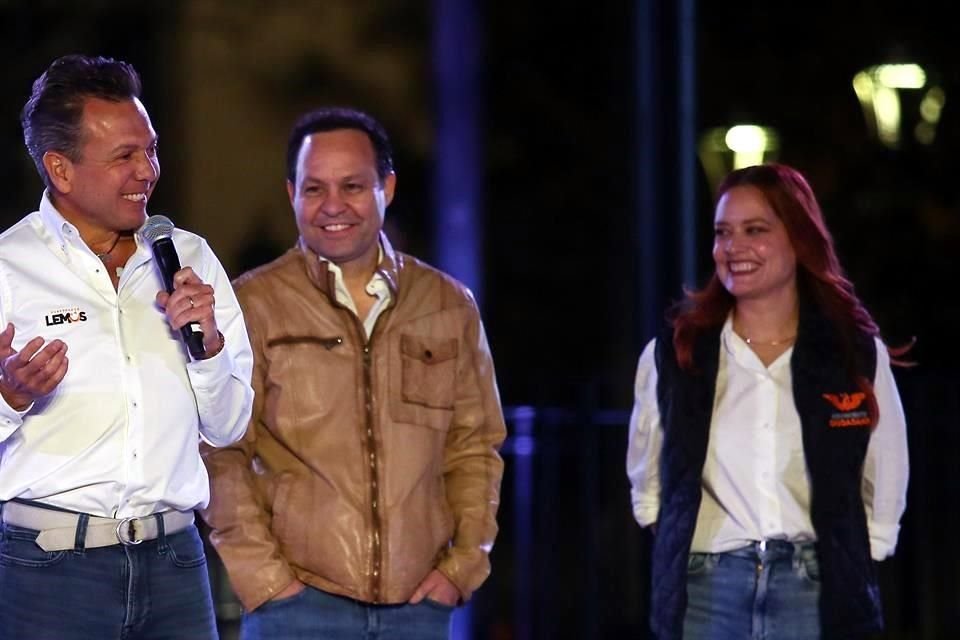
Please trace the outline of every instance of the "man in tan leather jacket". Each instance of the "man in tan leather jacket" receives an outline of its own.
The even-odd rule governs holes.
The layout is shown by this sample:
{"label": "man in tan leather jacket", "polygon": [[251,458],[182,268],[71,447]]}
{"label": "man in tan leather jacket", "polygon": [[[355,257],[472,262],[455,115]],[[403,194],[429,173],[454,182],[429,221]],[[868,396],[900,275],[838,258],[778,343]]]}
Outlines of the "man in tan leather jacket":
{"label": "man in tan leather jacket", "polygon": [[381,126],[366,114],[350,109],[321,109],[302,117],[291,134],[287,156],[289,196],[301,235],[298,245],[276,260],[240,277],[235,284],[254,350],[254,410],[246,437],[236,446],[204,451],[212,485],[212,500],[203,515],[212,528],[211,541],[220,554],[244,608],[243,638],[447,638],[451,610],[469,598],[489,574],[503,464],[497,450],[506,436],[491,357],[474,298],[462,284],[410,256],[394,251],[382,231],[385,210],[393,196],[396,181],[388,139]]}

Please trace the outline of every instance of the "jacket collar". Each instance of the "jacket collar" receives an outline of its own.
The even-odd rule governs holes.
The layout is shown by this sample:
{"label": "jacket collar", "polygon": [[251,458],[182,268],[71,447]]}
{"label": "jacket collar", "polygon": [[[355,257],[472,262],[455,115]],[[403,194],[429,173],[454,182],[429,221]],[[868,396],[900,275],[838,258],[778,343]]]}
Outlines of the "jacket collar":
{"label": "jacket collar", "polygon": [[[298,241],[298,246],[305,260],[309,279],[319,290],[332,299],[335,297],[335,289],[332,274],[328,268],[328,262],[322,258],[307,245],[301,236]],[[399,290],[400,271],[403,267],[403,256],[394,250],[385,233],[381,230],[379,240],[382,253],[380,262],[376,270],[386,282],[395,300]]]}

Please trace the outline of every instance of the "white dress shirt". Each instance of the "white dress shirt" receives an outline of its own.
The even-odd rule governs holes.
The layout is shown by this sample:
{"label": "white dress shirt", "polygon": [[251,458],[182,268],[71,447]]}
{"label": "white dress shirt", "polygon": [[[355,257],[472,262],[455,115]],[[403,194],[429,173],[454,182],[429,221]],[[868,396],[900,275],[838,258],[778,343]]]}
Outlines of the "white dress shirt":
{"label": "white dress shirt", "polygon": [[20,413],[0,398],[0,501],[18,497],[84,513],[117,518],[145,515],[167,509],[187,510],[206,506],[209,499],[208,476],[199,454],[199,438],[219,447],[241,438],[251,415],[253,392],[250,384],[252,356],[241,312],[225,271],[203,238],[176,228],[173,237],[182,265],[191,266],[200,278],[215,289],[215,315],[226,346],[210,359],[193,362],[154,299],[163,286],[149,248],[140,244],[123,269],[116,291],[103,263],[83,242],[76,227],[63,218],[44,193],[39,209],[0,235],[0,329],[12,321],[16,331],[13,347],[17,351],[37,335],[48,341],[58,338],[67,343],[68,372],[55,390]]}
{"label": "white dress shirt", "polygon": [[[778,539],[800,542],[816,540],[810,517],[810,489],[803,449],[800,418],[792,397],[791,347],[767,367],[733,330],[729,318],[722,330],[718,372],[707,454],[702,477],[702,499],[691,549],[696,552],[721,553],[761,540]],[[866,454],[861,491],[866,511],[872,557],[879,561],[892,554],[896,546],[900,519],[905,507],[908,476],[908,457],[904,416],[885,345],[877,339],[877,361],[874,385],[880,420],[872,432]],[[663,441],[656,391],[655,341],[650,341],[640,358],[635,382],[635,401],[629,428],[627,467],[635,518],[644,527],[656,522],[660,503],[659,461]]]}

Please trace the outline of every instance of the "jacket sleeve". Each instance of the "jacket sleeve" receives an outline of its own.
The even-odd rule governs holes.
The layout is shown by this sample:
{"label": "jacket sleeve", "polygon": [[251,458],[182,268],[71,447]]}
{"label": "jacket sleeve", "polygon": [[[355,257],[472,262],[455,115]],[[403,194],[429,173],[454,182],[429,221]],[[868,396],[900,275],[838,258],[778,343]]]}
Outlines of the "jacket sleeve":
{"label": "jacket sleeve", "polygon": [[263,350],[255,314],[248,314],[247,320],[254,361],[252,380],[254,395],[252,418],[244,438],[233,445],[216,449],[204,445],[202,452],[211,481],[211,500],[209,506],[201,511],[201,515],[211,528],[210,540],[227,569],[233,589],[246,610],[251,611],[267,601],[291,583],[296,577],[292,569],[279,551],[279,546],[271,531],[272,516],[267,507],[267,502],[254,473],[254,459],[263,408],[263,392],[265,376]]}
{"label": "jacket sleeve", "polygon": [[492,358],[477,308],[472,303],[464,333],[464,347],[458,356],[456,397],[453,417],[446,441],[443,468],[447,499],[454,518],[454,539],[441,555],[437,568],[457,586],[465,602],[490,574],[489,554],[497,532],[496,515],[503,472],[503,461],[498,452],[506,436],[506,430],[495,379]]}

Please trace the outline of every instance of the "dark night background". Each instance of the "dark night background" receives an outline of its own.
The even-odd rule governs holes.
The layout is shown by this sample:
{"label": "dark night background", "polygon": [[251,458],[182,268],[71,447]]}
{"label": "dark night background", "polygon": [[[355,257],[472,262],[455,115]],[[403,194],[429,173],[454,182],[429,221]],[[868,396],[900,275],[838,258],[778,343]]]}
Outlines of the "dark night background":
{"label": "dark night background", "polygon": [[[54,58],[75,51],[132,61],[144,78],[144,100],[159,133],[162,177],[150,208],[207,237],[232,276],[276,256],[295,241],[295,229],[283,184],[285,137],[297,113],[325,103],[352,103],[380,117],[393,137],[399,179],[397,197],[387,216],[395,245],[437,263],[435,178],[454,158],[438,152],[436,122],[445,88],[435,71],[445,54],[436,43],[444,8],[471,9],[469,53],[478,70],[472,81],[482,308],[511,430],[493,575],[477,595],[459,637],[485,639],[645,637],[648,537],[633,523],[623,464],[635,361],[667,304],[682,293],[674,170],[678,160],[697,158],[697,148],[669,145],[683,118],[673,101],[679,27],[673,1],[568,3],[371,0],[214,1],[0,1],[0,47],[4,48],[5,87],[0,109],[1,230],[38,205],[42,185],[22,145],[18,116],[33,81]],[[699,138],[706,130],[748,121],[777,129],[780,160],[803,170],[816,190],[845,267],[891,345],[917,340],[911,356],[919,366],[895,372],[909,423],[911,485],[897,555],[880,566],[888,629],[883,638],[951,638],[960,619],[960,560],[951,552],[958,523],[956,458],[960,450],[960,375],[956,372],[960,222],[955,172],[960,130],[956,23],[946,18],[946,2],[724,3],[688,1],[696,16],[687,33],[694,43],[695,110],[686,121]],[[886,62],[916,62],[946,91],[946,101],[933,143],[922,145],[907,137],[898,149],[885,148],[872,135],[851,84],[855,72]],[[695,184],[697,283],[710,274],[711,187],[698,160]],[[639,95],[651,68],[663,74],[652,99],[661,128],[645,128]],[[655,29],[652,67],[639,62],[641,16]],[[227,638],[237,613],[226,585],[215,584]],[[649,176],[664,177],[656,210],[643,209]],[[639,152],[656,135],[655,155]]]}

